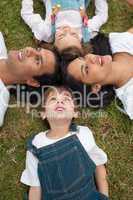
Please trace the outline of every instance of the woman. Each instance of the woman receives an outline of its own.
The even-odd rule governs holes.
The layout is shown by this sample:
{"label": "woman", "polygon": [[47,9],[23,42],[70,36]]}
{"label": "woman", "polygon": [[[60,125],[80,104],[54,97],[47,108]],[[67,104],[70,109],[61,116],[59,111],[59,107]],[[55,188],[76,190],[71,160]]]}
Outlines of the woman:
{"label": "woman", "polygon": [[[67,83],[71,83],[70,82],[71,77],[75,82],[82,85],[83,83],[89,85],[90,87],[90,91],[98,95],[102,88],[108,86],[113,85],[117,96],[121,101],[123,104],[125,112],[127,113],[131,120],[132,118],[133,120],[133,27],[126,32],[120,33],[110,33],[109,36],[109,42],[112,52],[112,56],[106,54],[106,56],[101,56],[93,54],[87,54],[86,56],[78,57],[71,62],[66,66],[65,67],[65,79]],[[100,96],[99,98],[103,98],[104,100],[104,96]]]}

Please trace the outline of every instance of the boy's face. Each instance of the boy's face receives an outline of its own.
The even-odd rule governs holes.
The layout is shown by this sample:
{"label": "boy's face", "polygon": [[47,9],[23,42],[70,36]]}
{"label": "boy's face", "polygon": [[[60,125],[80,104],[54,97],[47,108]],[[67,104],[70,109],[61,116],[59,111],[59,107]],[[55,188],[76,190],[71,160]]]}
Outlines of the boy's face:
{"label": "boy's face", "polygon": [[78,34],[76,30],[75,29],[68,26],[64,26],[66,27],[62,27],[56,31],[55,38],[55,46],[57,47],[58,51],[61,51],[67,48],[71,47],[75,47],[81,49],[82,49],[81,42]]}
{"label": "boy's face", "polygon": [[75,107],[74,102],[70,93],[66,90],[58,91],[55,87],[55,90],[51,91],[48,96],[45,105],[45,115],[48,121],[54,119],[67,119],[71,120],[74,116],[75,111],[74,110]]}

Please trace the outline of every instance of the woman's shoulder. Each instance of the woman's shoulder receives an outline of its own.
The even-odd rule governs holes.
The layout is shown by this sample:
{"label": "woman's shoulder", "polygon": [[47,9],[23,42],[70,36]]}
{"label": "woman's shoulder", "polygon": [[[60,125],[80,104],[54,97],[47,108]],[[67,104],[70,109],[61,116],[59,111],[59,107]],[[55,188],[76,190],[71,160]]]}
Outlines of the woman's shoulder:
{"label": "woman's shoulder", "polygon": [[109,40],[112,52],[113,53],[117,53],[124,52],[129,53],[133,55],[133,33],[129,32],[113,32],[109,34]]}

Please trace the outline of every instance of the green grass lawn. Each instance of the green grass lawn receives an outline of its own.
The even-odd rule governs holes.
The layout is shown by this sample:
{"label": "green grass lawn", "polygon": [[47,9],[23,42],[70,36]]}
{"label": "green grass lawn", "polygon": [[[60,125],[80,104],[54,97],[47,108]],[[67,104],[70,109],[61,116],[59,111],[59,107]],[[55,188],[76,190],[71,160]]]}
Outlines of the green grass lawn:
{"label": "green grass lawn", "polygon": [[[123,114],[118,111],[115,106],[114,101],[110,106],[103,111],[90,111],[90,117],[85,119],[81,118],[77,120],[79,124],[88,126],[93,130],[97,143],[108,153],[108,163],[107,167],[108,173],[108,178],[110,186],[110,200],[133,200],[133,123]],[[24,170],[25,156],[25,150],[26,152],[25,143],[27,137],[33,133],[36,133],[46,128],[39,118],[32,118],[31,113],[27,114],[26,112],[26,108],[10,108],[7,113],[4,126],[0,131],[0,200],[21,200],[26,188],[19,181],[23,168]],[[30,29],[25,25],[20,16],[21,0],[0,0],[0,31],[3,32],[8,49],[18,48],[22,48],[29,45],[35,46]],[[109,0],[109,22],[102,28],[103,32],[107,33],[115,31],[124,31],[133,26],[133,9],[126,4],[124,0]],[[42,2],[38,0],[39,1],[35,1],[35,9],[43,15],[43,9]],[[12,96],[11,102],[15,102],[15,100]]]}

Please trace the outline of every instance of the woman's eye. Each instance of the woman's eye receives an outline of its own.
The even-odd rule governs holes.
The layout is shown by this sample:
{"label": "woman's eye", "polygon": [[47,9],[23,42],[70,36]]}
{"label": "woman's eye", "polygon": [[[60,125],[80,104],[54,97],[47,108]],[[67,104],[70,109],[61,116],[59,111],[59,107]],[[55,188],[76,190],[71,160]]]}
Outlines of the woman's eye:
{"label": "woman's eye", "polygon": [[85,73],[88,74],[89,70],[88,69],[88,65],[86,65],[85,68]]}

